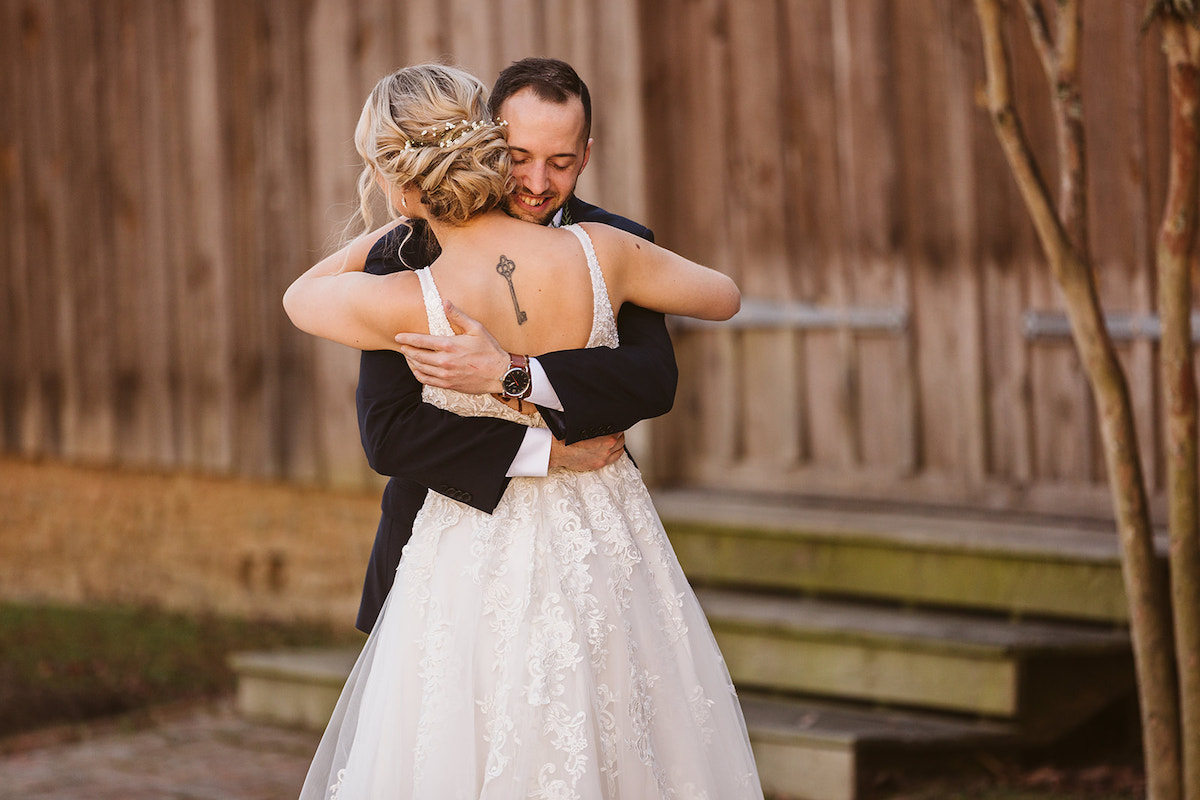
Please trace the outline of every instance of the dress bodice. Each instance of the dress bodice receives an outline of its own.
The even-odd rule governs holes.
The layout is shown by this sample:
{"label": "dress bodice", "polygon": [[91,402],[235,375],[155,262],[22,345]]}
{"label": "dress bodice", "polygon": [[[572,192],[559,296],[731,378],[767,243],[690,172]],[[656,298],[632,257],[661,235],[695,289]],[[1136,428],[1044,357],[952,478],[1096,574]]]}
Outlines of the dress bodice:
{"label": "dress bodice", "polygon": [[[606,283],[589,236],[578,224],[563,227],[577,237],[585,253],[593,293],[593,318],[587,347],[616,347],[620,343]],[[427,403],[462,416],[484,416],[495,417],[531,426],[546,427],[539,414],[524,415],[490,395],[474,395],[425,385],[421,397]],[[446,316],[443,301],[429,268],[415,271],[421,284],[430,334],[442,336],[456,335]]]}

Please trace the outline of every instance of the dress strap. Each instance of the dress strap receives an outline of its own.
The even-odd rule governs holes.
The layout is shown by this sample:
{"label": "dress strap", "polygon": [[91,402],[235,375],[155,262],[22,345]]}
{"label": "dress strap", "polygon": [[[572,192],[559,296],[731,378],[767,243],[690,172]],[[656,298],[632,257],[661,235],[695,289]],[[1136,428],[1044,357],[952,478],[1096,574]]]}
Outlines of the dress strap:
{"label": "dress strap", "polygon": [[618,336],[610,298],[604,276],[599,264],[590,236],[577,223],[562,227],[575,235],[579,241],[586,255],[593,293],[593,322],[588,347],[602,346],[615,347],[618,343]]}
{"label": "dress strap", "polygon": [[454,331],[445,314],[444,304],[429,268],[424,268],[416,271],[422,290],[429,330],[430,334],[444,336],[454,335]]}

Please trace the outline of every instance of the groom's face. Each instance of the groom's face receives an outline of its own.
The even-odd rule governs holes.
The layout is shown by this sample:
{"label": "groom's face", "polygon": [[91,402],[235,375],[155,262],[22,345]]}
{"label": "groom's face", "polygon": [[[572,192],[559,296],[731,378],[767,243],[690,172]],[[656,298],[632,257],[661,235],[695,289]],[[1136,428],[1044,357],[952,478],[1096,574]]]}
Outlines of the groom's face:
{"label": "groom's face", "polygon": [[577,181],[589,158],[591,141],[584,136],[585,121],[582,103],[578,98],[570,98],[566,103],[554,103],[539,98],[529,87],[508,97],[499,108],[499,116],[508,122],[508,141],[513,163],[515,191],[509,196],[506,209],[510,215],[538,224],[547,224],[573,193]]}

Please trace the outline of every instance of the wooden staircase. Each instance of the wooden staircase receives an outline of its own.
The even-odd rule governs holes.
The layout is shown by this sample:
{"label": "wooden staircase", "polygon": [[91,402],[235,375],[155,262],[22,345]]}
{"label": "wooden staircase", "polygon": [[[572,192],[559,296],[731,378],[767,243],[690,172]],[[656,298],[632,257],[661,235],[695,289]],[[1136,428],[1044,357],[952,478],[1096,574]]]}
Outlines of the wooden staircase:
{"label": "wooden staircase", "polygon": [[[793,800],[853,800],[864,796],[863,783],[873,770],[898,758],[931,758],[985,749],[1041,746],[1054,742],[1133,690],[1133,671],[1116,534],[1096,527],[968,515],[835,509],[735,494],[679,491],[656,493],[655,501],[683,567],[695,587],[737,686],[765,789]],[[235,655],[239,708],[248,716],[321,728],[353,663],[353,652]]]}
{"label": "wooden staircase", "polygon": [[1096,527],[965,515],[816,508],[786,501],[707,493],[669,492],[654,498],[680,559],[701,600],[741,697],[765,788],[799,800],[852,800],[863,795],[864,778],[882,763],[914,754],[927,758],[971,750],[1038,747],[1054,742],[1133,690],[1134,681],[1119,553],[1115,534]]}

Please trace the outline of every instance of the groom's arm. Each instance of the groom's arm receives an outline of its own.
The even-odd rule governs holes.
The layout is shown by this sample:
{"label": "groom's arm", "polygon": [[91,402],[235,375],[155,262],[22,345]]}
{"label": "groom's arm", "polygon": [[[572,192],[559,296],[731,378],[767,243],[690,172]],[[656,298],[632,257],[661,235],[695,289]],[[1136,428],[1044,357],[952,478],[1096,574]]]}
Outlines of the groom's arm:
{"label": "groom's arm", "polygon": [[[463,418],[422,402],[421,389],[404,359],[391,351],[375,351],[362,353],[357,397],[361,439],[371,467],[382,474],[407,478],[425,487],[490,513],[506,489],[510,474],[545,474],[547,466],[587,472],[612,463],[621,453],[625,439],[622,434],[592,437],[568,446],[557,440],[550,441],[550,432],[488,417]],[[539,445],[538,434],[545,435],[546,441]]]}
{"label": "groom's arm", "polygon": [[490,417],[462,417],[423,402],[422,389],[402,356],[392,351],[370,351],[361,353],[358,389],[356,395],[361,440],[370,466],[380,474],[407,478],[437,492],[487,512],[494,510],[509,481],[506,475],[526,435],[526,426]]}
{"label": "groom's arm", "polygon": [[[559,440],[574,448],[582,448],[586,443],[627,429],[639,421],[664,414],[672,407],[678,374],[673,351],[663,315],[628,304],[621,309],[617,322],[621,345],[616,348],[601,347],[559,351],[530,358],[533,386],[529,401],[536,404],[556,440],[552,447],[560,451]],[[417,379],[425,384],[475,394],[500,391],[500,378],[511,358],[481,324],[448,304],[447,313],[461,333],[453,337],[406,333],[396,337]],[[550,466],[568,466],[557,461],[552,450]]]}
{"label": "groom's arm", "polygon": [[562,411],[538,407],[554,435],[568,444],[629,429],[638,422],[665,414],[673,405],[678,376],[674,353],[663,315],[626,303],[618,313],[617,324],[621,345],[614,349],[604,347],[554,352],[541,355],[538,360],[562,406]]}

